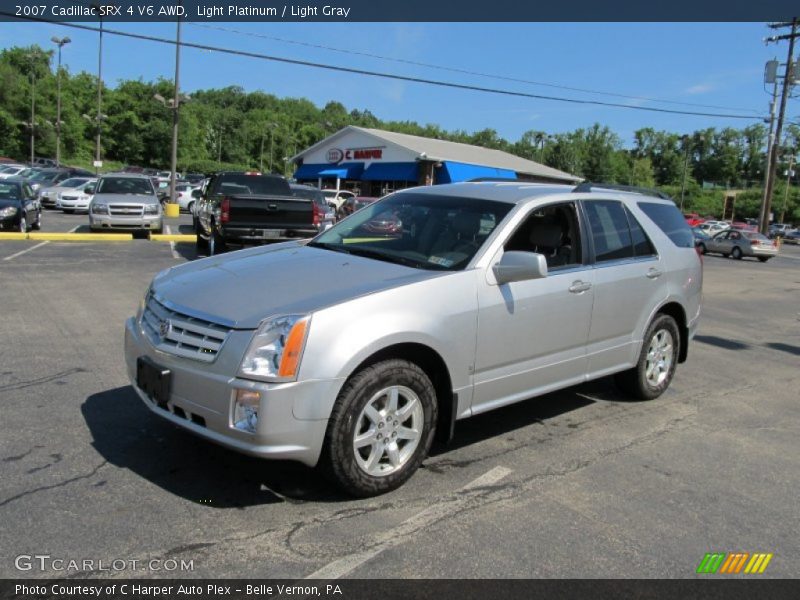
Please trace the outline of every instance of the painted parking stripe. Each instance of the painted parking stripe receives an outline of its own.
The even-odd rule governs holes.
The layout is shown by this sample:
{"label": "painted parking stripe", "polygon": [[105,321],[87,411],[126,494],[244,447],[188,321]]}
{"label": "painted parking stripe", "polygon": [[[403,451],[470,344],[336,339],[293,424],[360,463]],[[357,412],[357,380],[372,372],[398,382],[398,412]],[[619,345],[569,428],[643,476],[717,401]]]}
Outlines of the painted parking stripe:
{"label": "painted parking stripe", "polygon": [[439,504],[434,505],[411,517],[397,526],[379,535],[376,539],[376,546],[366,551],[349,555],[328,564],[305,578],[310,579],[332,580],[343,577],[387,549],[402,542],[404,538],[409,536],[444,518],[453,513],[469,502],[471,496],[458,493],[492,485],[509,475],[513,470],[498,466],[459,489],[452,499]]}
{"label": "painted parking stripe", "polygon": [[50,243],[50,241],[44,241],[31,247],[16,253],[3,258],[4,261],[8,261],[25,254]]}

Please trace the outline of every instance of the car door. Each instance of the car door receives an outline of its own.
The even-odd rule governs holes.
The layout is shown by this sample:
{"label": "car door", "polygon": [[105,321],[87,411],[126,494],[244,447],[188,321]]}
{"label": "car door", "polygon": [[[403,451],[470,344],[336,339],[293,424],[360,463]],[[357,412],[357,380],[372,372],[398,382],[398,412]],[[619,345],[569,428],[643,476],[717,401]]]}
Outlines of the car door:
{"label": "car door", "polygon": [[478,321],[472,414],[479,413],[583,380],[586,372],[585,347],[590,324],[593,298],[593,268],[588,264],[577,201],[554,204],[532,210],[506,239],[503,247],[493,259],[492,264],[496,263],[505,251],[537,251],[546,255],[548,262],[548,275],[544,278],[497,285],[490,268],[478,283]]}
{"label": "car door", "polygon": [[615,200],[593,199],[582,201],[591,238],[594,266],[594,301],[587,349],[588,375],[593,378],[617,371],[635,361],[648,320],[653,311],[667,296],[665,268],[652,242],[633,213],[622,202]]}
{"label": "car door", "polygon": [[727,238],[729,234],[729,231],[723,231],[713,236],[706,244],[707,251],[715,253],[721,253],[726,252],[725,248],[728,243]]}

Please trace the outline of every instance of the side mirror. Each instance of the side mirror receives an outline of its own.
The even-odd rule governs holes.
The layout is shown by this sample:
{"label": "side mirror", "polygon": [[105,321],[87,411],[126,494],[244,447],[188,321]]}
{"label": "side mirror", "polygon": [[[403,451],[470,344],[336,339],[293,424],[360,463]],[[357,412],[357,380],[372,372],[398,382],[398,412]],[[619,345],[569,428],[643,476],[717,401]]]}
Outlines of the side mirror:
{"label": "side mirror", "polygon": [[512,282],[537,279],[546,277],[548,273],[546,260],[543,255],[535,253],[520,251],[509,251],[504,253],[500,261],[492,267],[493,272],[498,285]]}
{"label": "side mirror", "polygon": [[198,189],[194,189],[191,193],[192,198],[197,199],[198,199],[202,198],[202,190]]}

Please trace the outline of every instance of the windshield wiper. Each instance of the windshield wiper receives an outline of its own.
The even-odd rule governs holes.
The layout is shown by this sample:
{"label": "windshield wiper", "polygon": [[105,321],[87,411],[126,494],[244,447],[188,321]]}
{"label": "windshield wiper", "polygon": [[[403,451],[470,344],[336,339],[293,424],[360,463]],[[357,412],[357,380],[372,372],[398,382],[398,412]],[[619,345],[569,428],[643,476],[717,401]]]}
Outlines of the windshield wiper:
{"label": "windshield wiper", "polygon": [[350,250],[346,247],[342,245],[320,242],[310,242],[305,245],[308,247],[314,247],[333,251],[342,253],[351,254]]}
{"label": "windshield wiper", "polygon": [[351,254],[402,265],[414,268],[419,268],[428,269],[432,267],[428,263],[403,256],[390,254],[358,246],[351,246],[348,249]]}

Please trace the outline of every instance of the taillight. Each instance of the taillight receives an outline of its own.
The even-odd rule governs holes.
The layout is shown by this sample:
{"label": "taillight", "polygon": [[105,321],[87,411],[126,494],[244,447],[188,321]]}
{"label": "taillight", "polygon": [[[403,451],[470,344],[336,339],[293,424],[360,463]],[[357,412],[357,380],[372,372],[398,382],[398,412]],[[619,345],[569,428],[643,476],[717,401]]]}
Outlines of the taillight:
{"label": "taillight", "polygon": [[228,223],[230,220],[230,198],[224,197],[221,202],[221,210],[220,219],[221,223]]}
{"label": "taillight", "polygon": [[320,223],[323,216],[323,213],[319,206],[316,203],[312,202],[313,225],[319,227]]}

